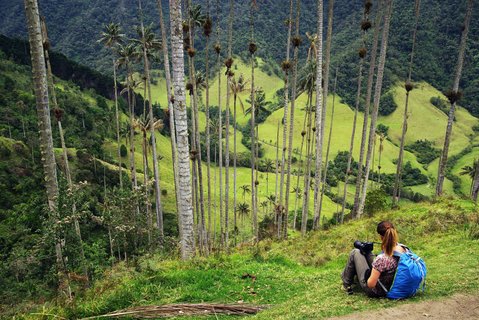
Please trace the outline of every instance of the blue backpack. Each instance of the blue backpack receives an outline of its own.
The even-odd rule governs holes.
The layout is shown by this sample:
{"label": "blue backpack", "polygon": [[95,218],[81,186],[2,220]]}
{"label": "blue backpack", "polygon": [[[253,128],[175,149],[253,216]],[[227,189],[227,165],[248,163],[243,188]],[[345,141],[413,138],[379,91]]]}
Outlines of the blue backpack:
{"label": "blue backpack", "polygon": [[416,294],[422,283],[422,291],[424,291],[427,271],[426,266],[424,261],[405,246],[402,247],[407,251],[403,253],[401,253],[394,251],[393,255],[398,258],[399,258],[398,265],[392,285],[389,291],[383,287],[387,294],[386,297],[390,299],[402,299],[410,297]]}

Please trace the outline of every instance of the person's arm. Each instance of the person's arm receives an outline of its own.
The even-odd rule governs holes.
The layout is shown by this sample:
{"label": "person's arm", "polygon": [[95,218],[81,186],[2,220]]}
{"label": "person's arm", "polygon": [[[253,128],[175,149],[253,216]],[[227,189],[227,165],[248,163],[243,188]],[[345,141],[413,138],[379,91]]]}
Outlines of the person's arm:
{"label": "person's arm", "polygon": [[377,269],[373,268],[372,269],[371,274],[367,281],[367,286],[370,288],[374,288],[376,285],[378,281],[381,274]]}

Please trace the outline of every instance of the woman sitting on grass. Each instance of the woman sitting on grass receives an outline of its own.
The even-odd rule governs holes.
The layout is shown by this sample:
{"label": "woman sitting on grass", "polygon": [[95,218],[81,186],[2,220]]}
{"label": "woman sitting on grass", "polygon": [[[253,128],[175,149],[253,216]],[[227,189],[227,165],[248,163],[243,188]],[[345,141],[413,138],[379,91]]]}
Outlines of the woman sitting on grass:
{"label": "woman sitting on grass", "polygon": [[385,297],[393,282],[396,270],[398,266],[398,258],[393,256],[394,251],[401,253],[407,252],[403,246],[398,244],[398,234],[392,223],[388,221],[383,221],[378,224],[377,231],[381,238],[381,247],[382,251],[377,257],[371,252],[364,254],[358,249],[353,249],[350,254],[345,268],[341,275],[343,284],[343,289],[349,294],[353,294],[352,285],[353,285],[355,276],[357,276],[360,286],[369,297]]}

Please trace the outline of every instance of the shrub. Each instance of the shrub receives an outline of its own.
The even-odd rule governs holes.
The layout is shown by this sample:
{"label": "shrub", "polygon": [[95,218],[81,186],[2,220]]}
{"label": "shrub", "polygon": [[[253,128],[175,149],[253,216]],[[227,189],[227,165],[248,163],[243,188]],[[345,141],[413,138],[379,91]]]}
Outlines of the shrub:
{"label": "shrub", "polygon": [[397,105],[394,100],[393,94],[390,92],[382,96],[380,100],[379,114],[383,116],[386,116],[391,114],[392,113],[397,109]]}
{"label": "shrub", "polygon": [[268,238],[273,238],[273,237],[275,233],[275,228],[274,221],[271,215],[266,215],[263,219],[259,224],[259,230],[258,228],[259,235],[259,239],[262,240]]}
{"label": "shrub", "polygon": [[381,123],[380,122],[377,126],[376,131],[377,133],[381,133],[385,136],[389,135],[388,134],[389,127]]}
{"label": "shrub", "polygon": [[449,107],[447,102],[439,97],[431,97],[430,99],[430,103],[446,114],[448,114],[449,110]]}
{"label": "shrub", "polygon": [[431,162],[435,159],[441,154],[440,150],[433,147],[433,142],[425,139],[423,140],[417,140],[411,145],[405,147],[406,150],[411,152],[416,155],[418,162],[422,164],[427,164]]}
{"label": "shrub", "polygon": [[5,159],[10,157],[11,153],[11,150],[7,147],[3,145],[0,145],[0,157]]}
{"label": "shrub", "polygon": [[378,189],[371,190],[367,192],[365,204],[365,213],[371,216],[375,213],[386,209],[390,207],[390,198],[383,189],[380,188]]}
{"label": "shrub", "polygon": [[120,147],[120,156],[122,157],[126,157],[128,153],[126,146],[123,143]]}
{"label": "shrub", "polygon": [[402,172],[401,178],[404,186],[411,186],[424,184],[428,182],[428,177],[421,173],[421,171],[417,168],[413,168],[410,162],[408,161],[404,166]]}

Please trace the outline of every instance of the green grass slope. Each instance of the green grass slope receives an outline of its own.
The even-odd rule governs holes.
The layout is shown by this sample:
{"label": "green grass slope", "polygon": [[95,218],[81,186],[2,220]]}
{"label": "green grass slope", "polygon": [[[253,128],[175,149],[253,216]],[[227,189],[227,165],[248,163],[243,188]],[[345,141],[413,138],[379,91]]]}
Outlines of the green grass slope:
{"label": "green grass slope", "polygon": [[[410,101],[409,129],[406,138],[406,145],[420,139],[432,140],[437,148],[441,147],[447,118],[445,114],[430,103],[430,98],[438,96],[444,98],[440,92],[426,83],[420,83],[416,89],[412,91]],[[387,117],[379,117],[379,123],[389,126],[388,138],[384,142],[381,163],[382,173],[395,173],[396,167],[395,162],[398,156],[405,96],[403,88],[398,85],[393,88],[394,99],[399,108]],[[354,111],[337,97],[335,101],[335,113],[331,146],[330,160],[334,159],[338,152],[348,150],[350,141]],[[259,127],[259,138],[265,151],[264,158],[275,159],[277,147],[276,137],[278,122],[280,125],[280,139],[279,144],[281,150],[283,126],[281,124],[285,109],[281,108],[271,114]],[[478,123],[478,119],[472,116],[464,109],[458,107],[451,144],[451,155],[457,154],[471,143],[474,133],[471,128]],[[158,149],[163,158],[161,162],[162,189],[173,190],[171,165],[171,146],[168,138],[157,134]],[[434,193],[435,178],[437,174],[437,159],[425,167],[418,162],[415,155],[406,150],[405,161],[410,161],[412,165],[430,178],[429,184],[410,187],[414,191],[430,196]],[[255,71],[255,86],[261,87],[265,92],[267,100],[275,101],[275,92],[283,87],[283,81],[275,75],[269,75],[261,70],[262,60],[258,58],[258,67]],[[306,95],[302,94],[296,101],[295,122],[295,134],[293,140],[294,157],[300,159],[301,136],[305,115]],[[160,71],[153,71],[155,79],[152,88],[153,101],[160,104],[164,109],[167,105],[166,85]],[[236,77],[243,74],[247,82],[246,90],[239,95],[246,108],[250,105],[246,101],[249,95],[250,77],[250,65],[236,58],[233,68]],[[266,173],[261,173],[260,178],[260,202],[274,189],[275,174],[269,174],[268,192],[266,192]],[[363,118],[363,114],[359,112],[353,156],[357,161],[359,150]],[[218,82],[216,77],[210,81],[210,105],[218,105]],[[237,188],[244,184],[250,184],[249,171],[245,168],[239,168]],[[336,210],[336,206],[328,197],[323,211],[330,217]],[[330,118],[333,99],[330,94],[328,101],[326,128],[327,135],[331,125]],[[222,78],[221,99],[222,109],[226,109],[226,79]],[[245,125],[249,119],[249,115],[244,115],[238,102],[238,125]],[[170,194],[164,198],[166,210],[174,210],[174,195]],[[241,142],[242,133],[237,130],[238,152],[250,152]],[[379,141],[377,141],[373,170],[377,170],[379,162]],[[205,114],[200,110],[200,131],[205,132]],[[450,195],[453,191],[453,183],[446,179],[445,190]],[[135,157],[138,169],[142,167],[142,158],[138,153]],[[106,146],[114,157],[115,143],[110,143]],[[230,150],[233,148],[233,129],[231,125],[230,130]],[[200,105],[204,106],[206,93],[202,92],[200,96]],[[136,150],[141,150],[141,145],[137,141]],[[231,114],[233,110],[233,101],[230,104]],[[298,169],[299,162],[292,166]],[[301,159],[305,159],[305,148]],[[206,179],[206,166],[203,171]],[[238,201],[243,202],[241,194]],[[142,94],[143,88],[137,91]],[[297,182],[294,178],[292,186]],[[219,193],[215,197],[218,201]],[[350,188],[350,193],[355,190]],[[225,74],[223,68],[221,74]]]}
{"label": "green grass slope", "polygon": [[[82,296],[77,298],[73,304],[66,306],[46,304],[42,312],[70,318],[92,316],[132,306],[186,302],[192,303],[201,302],[268,304],[270,309],[258,314],[254,319],[309,319],[348,314],[362,310],[369,310],[439,298],[458,293],[479,294],[479,277],[477,273],[479,242],[479,213],[473,203],[466,201],[444,200],[434,204],[408,205],[396,211],[383,212],[374,217],[353,221],[331,229],[312,233],[303,239],[296,233],[285,242],[275,243],[269,240],[263,241],[256,247],[244,246],[228,256],[197,258],[187,262],[182,262],[159,256],[144,257],[138,263],[130,265],[118,264]],[[401,242],[408,245],[425,260],[428,268],[427,285],[425,293],[402,302],[366,298],[358,289],[354,295],[348,296],[340,290],[340,275],[355,239],[378,241],[375,229],[377,222],[386,218],[396,224]],[[246,274],[255,275],[255,280],[242,276]],[[200,319],[216,319],[212,316]]]}
{"label": "green grass slope", "polygon": [[[418,140],[425,139],[432,141],[437,148],[442,148],[447,122],[447,115],[431,104],[430,99],[433,97],[439,97],[447,102],[447,99],[441,92],[426,83],[419,83],[417,88],[410,92],[409,105],[408,131],[406,137],[406,146]],[[459,106],[456,111],[456,120],[453,126],[452,136],[450,148],[450,155],[456,154],[469,145],[470,141],[470,137],[474,134],[472,127],[478,124],[478,119],[472,116],[468,111]],[[405,89],[401,86],[395,86],[393,89],[394,99],[398,107],[391,115],[384,117],[380,117],[379,122],[389,126],[389,134],[392,141],[399,146],[400,141],[405,103]]]}

